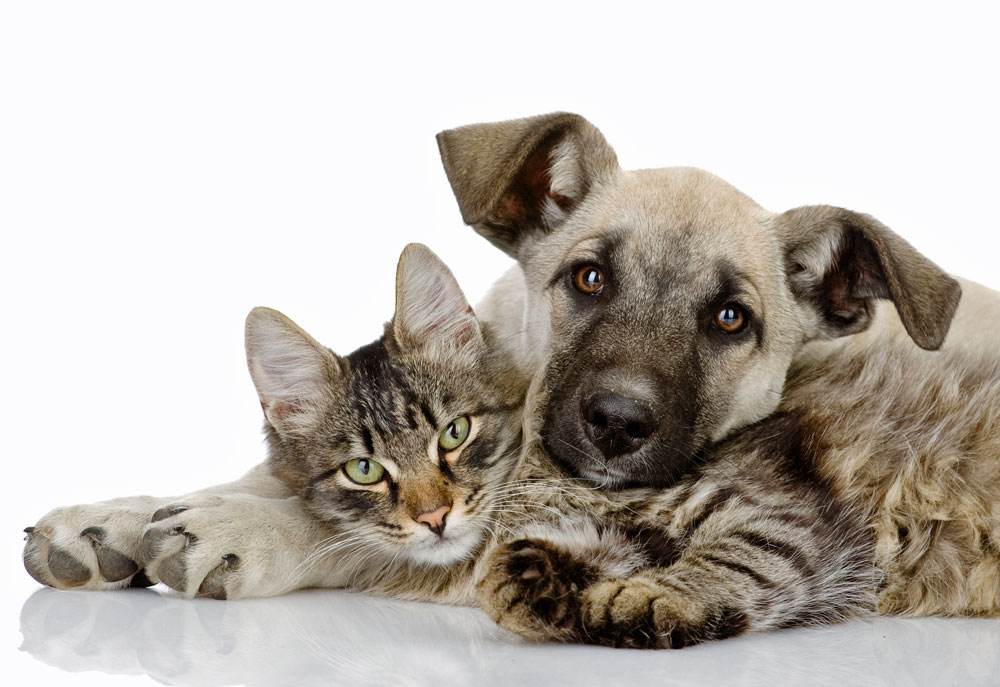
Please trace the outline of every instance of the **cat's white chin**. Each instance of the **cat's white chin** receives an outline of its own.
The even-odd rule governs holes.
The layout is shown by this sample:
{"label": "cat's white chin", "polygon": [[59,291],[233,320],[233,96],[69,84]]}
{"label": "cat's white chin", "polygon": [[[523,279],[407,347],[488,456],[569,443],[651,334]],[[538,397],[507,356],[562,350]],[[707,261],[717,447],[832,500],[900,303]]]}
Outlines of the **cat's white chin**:
{"label": "cat's white chin", "polygon": [[420,541],[414,542],[409,548],[408,554],[413,561],[422,565],[437,566],[449,565],[472,555],[479,543],[482,535],[482,531],[470,528],[459,531],[446,532],[442,538],[429,532],[427,537],[422,537]]}

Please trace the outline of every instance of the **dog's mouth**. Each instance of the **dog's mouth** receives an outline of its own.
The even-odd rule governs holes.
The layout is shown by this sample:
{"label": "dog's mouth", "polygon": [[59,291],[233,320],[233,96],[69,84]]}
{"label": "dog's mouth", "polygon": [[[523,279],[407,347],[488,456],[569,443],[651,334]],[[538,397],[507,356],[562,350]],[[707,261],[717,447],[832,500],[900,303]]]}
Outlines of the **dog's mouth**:
{"label": "dog's mouth", "polygon": [[[574,476],[590,483],[595,487],[599,489],[618,490],[627,488],[631,486],[641,486],[641,484],[636,484],[629,472],[623,469],[596,462],[583,465],[568,466],[565,461],[559,460]],[[554,455],[550,449],[550,455]]]}
{"label": "dog's mouth", "polygon": [[642,487],[667,487],[673,484],[696,463],[698,454],[695,450],[687,451],[682,454],[670,450],[659,452],[650,447],[640,453],[618,458],[610,462],[603,459],[600,455],[588,452],[588,446],[573,444],[565,439],[545,433],[542,441],[550,458],[572,476],[586,481],[599,489],[619,490]]}

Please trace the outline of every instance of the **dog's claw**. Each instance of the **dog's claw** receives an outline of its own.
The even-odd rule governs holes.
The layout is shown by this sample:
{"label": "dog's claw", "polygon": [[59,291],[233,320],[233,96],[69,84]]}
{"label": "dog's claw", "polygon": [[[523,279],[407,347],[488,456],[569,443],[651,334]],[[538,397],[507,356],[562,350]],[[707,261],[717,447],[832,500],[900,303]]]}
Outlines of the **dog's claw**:
{"label": "dog's claw", "polygon": [[91,526],[93,527],[88,527],[81,531],[80,536],[88,538],[95,544],[98,545],[103,544],[104,539],[106,538],[106,532],[102,527]]}
{"label": "dog's claw", "polygon": [[165,506],[155,511],[150,522],[157,522],[168,518],[188,510],[188,506]]}

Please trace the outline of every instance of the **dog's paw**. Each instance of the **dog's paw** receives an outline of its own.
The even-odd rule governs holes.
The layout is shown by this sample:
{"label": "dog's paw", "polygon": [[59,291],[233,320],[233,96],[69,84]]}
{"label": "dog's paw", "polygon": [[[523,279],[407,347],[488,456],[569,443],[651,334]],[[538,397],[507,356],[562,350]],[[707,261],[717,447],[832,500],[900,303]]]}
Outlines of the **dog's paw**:
{"label": "dog's paw", "polygon": [[243,494],[193,498],[166,505],[157,510],[142,537],[142,555],[148,576],[187,596],[226,599],[272,596],[305,586],[296,574],[299,565],[310,552],[309,542],[317,539],[310,531],[315,525],[299,506],[296,499],[269,499]]}
{"label": "dog's paw", "polygon": [[117,499],[99,503],[58,508],[48,513],[32,527],[25,528],[26,542],[23,553],[23,562],[28,573],[38,582],[57,589],[110,590],[131,586],[149,586],[150,582],[142,572],[141,543],[143,529],[161,501],[152,497],[139,496]]}
{"label": "dog's paw", "polygon": [[636,575],[626,579],[602,581],[591,586],[582,594],[581,613],[585,641],[606,646],[640,648],[681,648],[712,639],[719,639],[740,634],[746,629],[746,616],[737,609],[719,606],[708,598],[690,594],[681,596],[673,589],[648,576]]}
{"label": "dog's paw", "polygon": [[486,574],[478,585],[478,594],[481,606],[500,626],[525,638],[535,640],[577,641],[580,628],[580,601],[583,588],[589,583],[592,572],[589,565],[548,542],[536,539],[521,539],[504,545],[491,554]]}

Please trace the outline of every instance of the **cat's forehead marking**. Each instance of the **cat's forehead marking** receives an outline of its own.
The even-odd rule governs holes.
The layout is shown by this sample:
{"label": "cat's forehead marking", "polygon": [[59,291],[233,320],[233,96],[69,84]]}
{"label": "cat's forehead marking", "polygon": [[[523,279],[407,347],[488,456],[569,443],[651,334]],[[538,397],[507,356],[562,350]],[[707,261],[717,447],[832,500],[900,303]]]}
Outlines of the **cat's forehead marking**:
{"label": "cat's forehead marking", "polygon": [[401,432],[408,426],[412,430],[411,420],[403,409],[405,398],[413,394],[405,375],[400,368],[392,363],[383,338],[360,348],[347,357],[350,368],[350,389],[354,409],[363,424],[384,437]]}

